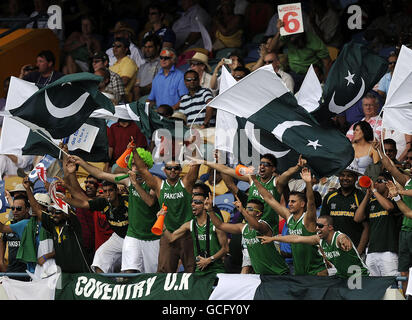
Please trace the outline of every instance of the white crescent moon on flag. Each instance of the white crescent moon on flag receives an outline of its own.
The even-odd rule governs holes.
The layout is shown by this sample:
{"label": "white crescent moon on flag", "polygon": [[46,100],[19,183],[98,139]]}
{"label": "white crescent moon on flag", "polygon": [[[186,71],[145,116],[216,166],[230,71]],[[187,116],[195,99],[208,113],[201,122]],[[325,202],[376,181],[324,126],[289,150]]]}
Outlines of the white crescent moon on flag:
{"label": "white crescent moon on flag", "polygon": [[334,102],[335,92],[333,94],[329,104],[329,110],[334,113],[339,114],[344,111],[348,108],[352,106],[363,96],[365,89],[365,84],[363,78],[361,78],[362,82],[361,87],[358,93],[354,99],[347,103],[343,106],[338,105]]}
{"label": "white crescent moon on flag", "polygon": [[245,132],[254,148],[260,152],[258,153],[264,154],[268,153],[272,154],[276,156],[276,158],[280,158],[284,156],[291,151],[290,150],[290,149],[283,151],[275,151],[267,148],[260,144],[257,140],[254,133],[254,124],[248,121],[247,121],[245,125]]}
{"label": "white crescent moon on flag", "polygon": [[278,125],[272,130],[272,134],[274,134],[282,143],[283,141],[283,135],[287,129],[291,128],[295,126],[311,126],[311,125],[305,122],[301,121],[284,121],[284,122]]}
{"label": "white crescent moon on flag", "polygon": [[68,106],[64,108],[59,108],[54,105],[49,98],[47,94],[47,90],[45,90],[45,101],[46,107],[48,111],[53,117],[58,118],[62,118],[69,117],[75,114],[81,110],[83,106],[89,95],[88,91],[81,95],[78,99]]}

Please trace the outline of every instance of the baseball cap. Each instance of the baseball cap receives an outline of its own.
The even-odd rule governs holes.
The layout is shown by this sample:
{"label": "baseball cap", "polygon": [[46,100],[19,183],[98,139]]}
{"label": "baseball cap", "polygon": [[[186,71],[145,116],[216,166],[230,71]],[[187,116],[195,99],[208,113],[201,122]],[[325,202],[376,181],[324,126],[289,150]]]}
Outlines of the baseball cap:
{"label": "baseball cap", "polygon": [[101,59],[105,61],[108,61],[109,59],[108,55],[104,52],[102,51],[98,51],[100,52],[95,52],[92,57],[92,59]]}

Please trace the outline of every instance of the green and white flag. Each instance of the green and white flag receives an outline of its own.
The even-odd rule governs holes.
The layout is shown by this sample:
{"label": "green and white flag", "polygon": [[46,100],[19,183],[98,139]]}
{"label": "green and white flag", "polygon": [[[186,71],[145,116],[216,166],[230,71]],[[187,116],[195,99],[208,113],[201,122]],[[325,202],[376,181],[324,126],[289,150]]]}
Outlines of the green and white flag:
{"label": "green and white flag", "polygon": [[41,129],[45,130],[55,139],[65,138],[76,132],[89,117],[94,110],[102,108],[114,113],[114,107],[111,101],[98,90],[98,85],[101,81],[101,77],[87,72],[67,75],[59,79],[47,86],[37,91],[25,101],[22,105],[11,106],[7,109],[15,119],[29,126],[33,129]]}
{"label": "green and white flag", "polygon": [[344,46],[330,70],[323,88],[323,93],[319,108],[313,114],[321,123],[335,115],[340,114],[352,106],[357,102],[378,83],[387,70],[387,61],[382,57],[376,54],[364,45],[352,41]]}
{"label": "green and white flag", "polygon": [[303,156],[308,162],[314,173],[319,176],[330,176],[346,168],[353,160],[354,152],[350,141],[341,133],[335,129],[321,127],[317,121],[302,107],[298,104],[292,93],[288,91],[282,81],[275,73],[271,64],[258,69],[241,80],[211,101],[209,105],[215,108],[229,112],[250,122],[274,135],[279,141]]}

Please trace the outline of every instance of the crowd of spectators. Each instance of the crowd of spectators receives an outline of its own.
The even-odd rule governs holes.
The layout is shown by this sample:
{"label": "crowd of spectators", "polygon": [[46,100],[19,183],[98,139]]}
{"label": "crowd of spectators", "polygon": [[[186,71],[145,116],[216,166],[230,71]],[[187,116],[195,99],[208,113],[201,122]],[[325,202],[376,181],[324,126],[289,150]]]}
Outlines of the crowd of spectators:
{"label": "crowd of spectators", "polygon": [[[9,272],[32,270],[53,258],[64,272],[219,272],[315,275],[334,274],[329,264],[333,263],[338,275],[348,276],[341,260],[332,257],[336,252],[371,276],[407,276],[412,263],[412,218],[410,169],[412,164],[412,135],[383,128],[381,108],[384,104],[401,45],[412,46],[412,7],[407,1],[395,0],[374,1],[314,0],[302,1],[304,32],[289,36],[279,36],[283,21],[278,19],[277,5],[290,2],[257,0],[173,1],[123,1],[115,4],[104,1],[56,1],[36,0],[33,7],[16,0],[8,0],[8,17],[27,17],[45,13],[49,4],[62,5],[64,28],[56,33],[60,41],[60,67],[55,65],[56,58],[48,48],[38,54],[35,62],[25,61],[19,73],[14,75],[43,87],[66,74],[88,72],[104,77],[98,89],[109,97],[115,105],[135,101],[146,102],[162,116],[180,120],[199,129],[214,129],[217,111],[206,105],[219,93],[221,69],[226,68],[237,82],[261,66],[271,65],[290,92],[297,93],[309,67],[313,64],[321,84],[325,83],[331,66],[345,43],[356,41],[364,44],[388,61],[388,71],[368,94],[340,116],[348,139],[352,142],[355,156],[351,165],[335,176],[314,178],[306,166],[306,160],[299,158],[297,165],[282,173],[276,171],[277,159],[269,154],[262,155],[257,175],[239,177],[230,166],[204,161],[193,162],[186,169],[175,159],[164,164],[163,179],[151,172],[152,158],[141,150],[152,151],[153,147],[133,121],[121,119],[116,123],[108,122],[109,162],[99,168],[74,155],[60,160],[64,172],[62,197],[71,205],[66,213],[46,199],[37,199],[25,177],[21,190],[6,190],[10,211],[7,225],[0,224],[4,239],[0,243],[0,269]],[[0,180],[27,173],[39,159],[30,156],[0,155]],[[34,247],[40,252],[39,228],[45,228],[45,239],[51,239],[52,248],[27,259],[27,243],[34,240]],[[362,30],[349,29],[347,7],[357,3],[362,9]],[[226,208],[212,205],[215,186],[216,196],[233,195],[234,209],[227,215]],[[127,147],[133,148],[133,166],[123,171],[115,163]],[[165,227],[162,236],[153,235],[151,228],[159,215],[165,215]],[[76,175],[79,166],[89,174],[83,190]],[[362,174],[371,177],[371,185],[363,189],[357,181]],[[4,108],[10,76],[4,82],[6,96],[0,100],[0,111]],[[9,244],[8,265],[4,260],[5,244]],[[210,52],[204,33],[206,29],[211,42]],[[115,178],[125,173],[129,176],[118,182]],[[32,22],[27,28],[45,27]],[[239,188],[239,181],[249,184],[247,188]],[[14,23],[6,22],[3,27],[14,27]],[[281,238],[285,233],[287,227],[290,238]],[[289,247],[278,242],[292,242]],[[127,144],[131,136],[135,145]],[[300,183],[291,183],[296,176]]]}

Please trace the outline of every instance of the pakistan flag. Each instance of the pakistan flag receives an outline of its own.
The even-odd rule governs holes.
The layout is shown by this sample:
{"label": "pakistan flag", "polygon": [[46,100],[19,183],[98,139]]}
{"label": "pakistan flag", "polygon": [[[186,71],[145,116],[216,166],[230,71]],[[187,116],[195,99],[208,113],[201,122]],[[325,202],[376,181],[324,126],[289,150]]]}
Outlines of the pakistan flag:
{"label": "pakistan flag", "polygon": [[67,75],[57,80],[51,84],[37,91],[20,106],[9,110],[14,118],[34,130],[45,130],[55,139],[61,139],[69,136],[80,128],[86,121],[94,110],[103,108],[114,114],[114,107],[111,101],[97,89],[102,77],[87,72]]}
{"label": "pakistan flag", "polygon": [[321,127],[314,117],[298,104],[296,99],[289,91],[278,76],[274,73],[273,67],[269,65],[258,69],[241,80],[211,101],[209,105],[213,107],[233,114],[269,132],[284,145],[300,154],[306,159],[314,174],[321,177],[335,174],[347,167],[353,159],[354,152],[350,142],[342,133],[335,129]]}
{"label": "pakistan flag", "polygon": [[352,41],[344,46],[330,70],[326,81],[323,88],[323,92],[319,108],[311,114],[322,123],[336,114],[340,114],[352,106],[357,102],[380,81],[382,77],[387,71],[387,64],[386,59],[376,54],[364,45]]}

